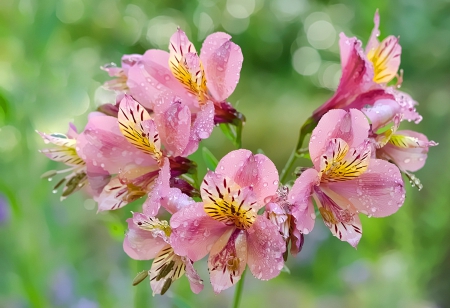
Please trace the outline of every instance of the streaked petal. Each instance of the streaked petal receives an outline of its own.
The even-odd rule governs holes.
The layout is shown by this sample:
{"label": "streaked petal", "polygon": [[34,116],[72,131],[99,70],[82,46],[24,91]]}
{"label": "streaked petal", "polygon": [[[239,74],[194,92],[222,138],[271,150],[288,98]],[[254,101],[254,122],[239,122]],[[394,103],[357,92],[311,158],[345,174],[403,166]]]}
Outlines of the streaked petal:
{"label": "streaked petal", "polygon": [[325,187],[321,187],[320,189],[315,189],[314,197],[322,217],[326,226],[329,228],[333,235],[343,241],[347,241],[351,246],[356,247],[362,235],[362,226],[357,212],[348,200]]}
{"label": "streaked petal", "polygon": [[126,253],[132,258],[138,260],[149,260],[155,258],[161,249],[167,245],[163,238],[159,237],[154,237],[152,232],[143,230],[136,225],[131,218],[127,219],[128,227],[129,229],[125,236],[123,244],[123,248]]}
{"label": "streaked petal", "polygon": [[383,217],[388,216],[394,213],[402,206],[405,199],[405,193],[404,184],[400,172],[396,166],[384,160],[378,159],[371,159],[368,170],[356,179],[351,181],[328,183],[327,186],[331,190],[347,199],[359,212],[376,217]]}
{"label": "streaked petal", "polygon": [[174,253],[173,249],[168,245],[163,248],[155,258],[152,264],[151,268],[149,272],[150,280],[150,285],[153,291],[153,295],[158,294],[164,295],[170,287],[173,282],[181,277],[185,272],[185,264],[182,258]]}
{"label": "streaked petal", "polygon": [[266,218],[262,216],[258,216],[255,222],[249,230],[247,230],[248,235],[247,239],[248,251],[248,265],[250,270],[255,277],[262,280],[268,280],[277,277],[284,265],[283,254],[285,251],[286,247],[285,243],[276,226]]}
{"label": "streaked petal", "polygon": [[223,246],[221,241],[216,242],[211,250],[208,260],[208,267],[210,275],[210,279],[213,289],[216,294],[230,287],[239,281],[247,263],[247,237],[244,230],[235,230],[225,243],[227,244]]}
{"label": "streaked petal", "polygon": [[420,169],[424,166],[426,160],[429,147],[437,145],[434,141],[429,141],[425,135],[411,130],[401,130],[392,135],[388,143],[380,150],[380,156],[391,160],[402,170],[414,172]]}
{"label": "streaked petal", "polygon": [[203,203],[195,203],[184,208],[173,214],[170,221],[172,232],[170,239],[171,244],[177,254],[181,256],[186,256],[195,262],[202,258],[211,250],[212,246],[223,233],[232,228],[224,224],[213,219],[206,214],[203,208]]}
{"label": "streaked petal", "polygon": [[264,200],[268,197],[276,194],[279,182],[278,172],[273,162],[269,158],[262,154],[253,155],[251,151],[242,149],[233,151],[224,156],[219,162],[216,168],[216,172],[224,175],[228,177],[238,184],[241,187],[252,187],[260,203],[264,204]]}
{"label": "streaked petal", "polygon": [[149,114],[144,108],[130,97],[127,94],[120,103],[118,118],[119,128],[126,139],[137,148],[154,158],[158,163],[161,161],[162,157],[161,147],[159,135],[154,123]]}
{"label": "streaked petal", "polygon": [[331,139],[335,138],[339,138],[345,141],[350,148],[358,146],[363,143],[368,136],[369,128],[369,124],[367,119],[361,111],[354,109],[347,112],[343,110],[331,110],[324,115],[316,127],[313,131],[310,139],[309,148],[310,155],[316,169],[320,171],[320,161],[319,157],[325,152]]}
{"label": "streaked petal", "polygon": [[186,275],[189,281],[192,292],[196,294],[203,290],[204,284],[203,286],[203,281],[198,274],[193,265],[192,261],[184,257],[183,256],[183,260],[185,264],[185,267]]}
{"label": "streaked petal", "polygon": [[206,76],[208,89],[216,101],[218,102],[226,100],[233,92],[239,80],[243,59],[242,51],[239,46],[230,41],[231,36],[222,32],[218,32],[208,36],[205,40],[202,47],[200,57],[204,65]]}
{"label": "streaked petal", "polygon": [[255,195],[250,187],[241,187],[228,177],[209,171],[204,178],[200,188],[204,205],[204,209],[207,214],[214,219],[228,225],[234,225],[238,228],[243,229],[248,229],[255,221],[258,209],[265,205],[261,203],[259,205]]}

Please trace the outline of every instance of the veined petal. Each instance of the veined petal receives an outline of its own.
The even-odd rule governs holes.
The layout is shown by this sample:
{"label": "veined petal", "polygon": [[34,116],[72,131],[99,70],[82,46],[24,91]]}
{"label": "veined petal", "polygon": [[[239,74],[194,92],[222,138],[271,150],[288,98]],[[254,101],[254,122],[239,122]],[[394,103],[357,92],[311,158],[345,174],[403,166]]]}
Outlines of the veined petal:
{"label": "veined petal", "polygon": [[239,46],[230,41],[231,36],[225,33],[219,32],[210,35],[206,38],[202,46],[200,57],[204,65],[207,81],[207,86],[215,101],[220,102],[226,100],[233,92],[239,80],[243,59],[242,51]]}
{"label": "veined petal", "polygon": [[314,198],[318,207],[325,224],[330,230],[332,234],[341,240],[347,242],[355,248],[358,244],[362,234],[362,228],[360,220],[356,211],[352,206],[350,202],[343,197],[333,193],[330,197],[330,191],[323,187],[315,189]]}
{"label": "veined petal", "polygon": [[378,38],[380,34],[379,27],[380,19],[378,9],[377,9],[374,16],[374,27],[371,33],[371,35],[368,42],[366,46],[366,50],[365,51],[367,55],[370,51],[371,51],[376,49],[379,45],[379,41]]}
{"label": "veined petal", "polygon": [[186,256],[194,262],[203,258],[211,249],[214,243],[228,230],[235,228],[226,225],[213,219],[206,214],[203,208],[203,203],[198,202],[183,208],[172,215],[170,222],[172,229],[172,233],[170,239],[171,244],[177,254],[181,256]]}
{"label": "veined petal", "polygon": [[181,277],[185,272],[186,266],[182,258],[174,253],[173,248],[168,245],[163,248],[155,258],[152,264],[151,268],[149,272],[150,278],[150,284],[153,291],[153,295],[158,294],[163,295],[170,287],[173,282]]}
{"label": "veined petal", "polygon": [[[355,209],[364,214],[376,217],[383,217],[388,216],[396,212],[402,205],[405,199],[405,191],[403,181],[400,172],[396,166],[384,160],[378,159],[371,159],[368,170],[356,179],[344,182],[336,182],[325,184],[329,189],[339,195],[347,199]],[[328,191],[327,194],[332,195]]]}
{"label": "veined petal", "polygon": [[330,140],[327,151],[321,156],[320,171],[321,182],[346,181],[354,179],[364,173],[368,167],[371,155],[371,145],[368,139],[356,148],[349,149],[349,148],[346,142],[339,138],[334,139]]}
{"label": "veined petal", "polygon": [[427,137],[420,133],[408,130],[397,131],[397,132],[391,136],[388,143],[384,147],[380,149],[378,155],[383,158],[391,160],[402,170],[405,170],[413,172],[420,169],[424,166],[427,156],[429,146],[435,146],[438,144],[433,141],[429,141]]}
{"label": "veined petal", "polygon": [[268,197],[276,194],[279,182],[278,172],[273,162],[269,158],[262,154],[253,155],[251,151],[242,149],[233,151],[224,156],[219,162],[216,168],[216,172],[224,175],[228,177],[238,184],[241,187],[252,187],[254,192],[256,194],[259,203],[264,204],[264,200]]}
{"label": "veined petal", "polygon": [[207,99],[206,92],[206,80],[204,70],[201,62],[193,45],[189,40],[184,32],[179,28],[172,36],[170,40],[169,49],[170,51],[169,66],[175,78],[179,80],[189,92],[198,98],[199,104],[205,103]]}
{"label": "veined petal", "polygon": [[187,258],[183,256],[183,260],[184,262],[186,267],[185,269],[187,278],[188,278],[192,292],[196,294],[203,290],[204,285],[203,284],[203,280],[202,280],[193,266],[193,262]]}
{"label": "veined petal", "polygon": [[369,50],[367,56],[369,60],[373,63],[374,71],[374,76],[373,80],[378,83],[387,83],[393,79],[397,74],[400,64],[401,47],[398,42],[398,38],[393,36],[389,36],[382,41],[377,48]]}
{"label": "veined petal", "polygon": [[45,149],[40,150],[40,152],[47,156],[50,159],[59,162],[61,162],[67,165],[72,166],[80,166],[85,165],[85,164],[84,160],[79,157],[77,153],[75,148],[69,147],[55,147],[57,148]]}
{"label": "veined petal", "polygon": [[353,148],[359,146],[367,139],[369,130],[369,124],[367,119],[361,111],[354,109],[347,111],[336,109],[338,110],[331,110],[325,114],[319,122],[317,126],[313,131],[310,139],[309,148],[310,155],[316,169],[316,170],[320,170],[320,157],[328,148],[330,140],[336,138],[340,138],[348,144],[349,148]]}
{"label": "veined petal", "polygon": [[44,140],[45,143],[51,143],[58,146],[63,147],[75,148],[76,143],[76,139],[72,139],[67,137],[66,135],[58,133],[50,134],[43,133],[38,131],[36,131]]}
{"label": "veined petal", "polygon": [[159,135],[156,129],[155,125],[148,112],[139,104],[130,97],[126,95],[120,104],[118,118],[119,128],[127,140],[137,148],[148,154],[155,159],[158,163],[161,161],[162,155]]}
{"label": "veined petal", "polygon": [[248,187],[241,187],[228,177],[209,171],[204,178],[200,189],[204,205],[204,209],[207,214],[214,219],[229,225],[234,225],[240,229],[248,229],[254,223],[257,214],[257,210],[263,206],[263,204],[258,204],[255,196],[252,190]]}
{"label": "veined petal", "polygon": [[126,253],[132,258],[138,260],[149,260],[155,258],[159,252],[164,247],[168,245],[166,241],[161,237],[154,237],[152,233],[139,227],[131,218],[127,219],[128,227],[129,229],[125,236],[123,244],[123,248]]}
{"label": "veined petal", "polygon": [[267,280],[277,277],[284,265],[283,254],[286,249],[285,243],[276,226],[265,217],[261,216],[258,216],[255,223],[252,226],[247,232],[248,252],[248,265],[250,270],[255,277],[262,280]]}

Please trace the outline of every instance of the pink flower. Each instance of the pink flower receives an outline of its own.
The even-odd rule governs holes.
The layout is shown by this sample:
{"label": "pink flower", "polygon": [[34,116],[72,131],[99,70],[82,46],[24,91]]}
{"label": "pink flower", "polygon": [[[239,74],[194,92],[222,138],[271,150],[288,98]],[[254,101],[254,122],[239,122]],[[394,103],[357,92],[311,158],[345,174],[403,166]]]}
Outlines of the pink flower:
{"label": "pink flower", "polygon": [[55,194],[58,187],[64,184],[61,200],[65,199],[66,197],[82,188],[88,183],[86,175],[86,163],[78,154],[76,150],[78,143],[77,139],[78,135],[76,128],[72,123],[70,123],[67,135],[57,133],[51,134],[47,134],[36,131],[43,138],[45,143],[53,143],[56,147],[40,150],[41,154],[42,153],[52,160],[63,163],[69,167],[68,169],[60,170],[59,171],[53,170],[49,171],[42,175],[42,177],[51,180],[54,175],[71,172],[55,185],[54,190]]}
{"label": "pink flower", "polygon": [[117,77],[109,81],[105,82],[103,86],[107,89],[116,91],[127,92],[128,90],[127,82],[128,78],[128,72],[129,68],[136,64],[140,60],[142,56],[140,55],[133,54],[131,55],[124,55],[122,58],[122,66],[117,68],[116,64],[112,63],[102,66],[101,69],[107,72],[110,77]]}
{"label": "pink flower", "polygon": [[148,273],[150,280],[150,285],[153,291],[153,295],[158,294],[164,294],[169,288],[173,282],[185,274],[190,282],[191,290],[197,294],[203,289],[203,283],[193,266],[193,262],[188,258],[177,255],[171,247],[169,238],[171,229],[167,221],[162,221],[154,217],[145,214],[145,209],[143,213],[134,213],[132,218],[127,220],[129,229],[125,237],[123,248],[126,253],[132,258],[138,260],[154,260]]}
{"label": "pink flower", "polygon": [[278,173],[273,163],[265,156],[260,154],[254,155],[248,150],[238,150],[231,152],[221,159],[214,173],[209,171],[205,177],[201,186],[201,195],[203,202],[195,203],[176,212],[172,217],[170,222],[172,227],[171,243],[176,253],[195,261],[199,260],[209,253],[208,264],[212,286],[216,293],[223,291],[239,281],[247,263],[255,278],[266,280],[273,278],[279,274],[283,266],[283,253],[285,249],[285,243],[276,226],[267,218],[257,213],[276,192],[278,185]]}
{"label": "pink flower", "polygon": [[331,231],[333,235],[355,247],[361,238],[362,228],[358,215],[360,213],[370,216],[382,217],[394,214],[404,202],[405,192],[401,175],[397,167],[387,161],[371,157],[371,144],[368,138],[369,124],[363,113],[354,109],[349,111],[339,110],[332,110],[324,115],[313,132],[310,140],[309,151],[314,167],[304,171],[296,181],[289,196],[288,201],[294,205],[293,215],[297,220],[297,227],[300,231],[304,227],[306,231],[311,231],[314,222],[313,207],[311,198],[315,200],[324,221]]}
{"label": "pink flower", "polygon": [[399,91],[394,87],[387,84],[397,77],[397,87],[401,85],[402,76],[397,74],[400,64],[401,47],[397,38],[393,36],[389,36],[380,43],[378,40],[379,32],[379,16],[377,11],[374,18],[375,25],[365,51],[363,50],[361,42],[356,37],[350,38],[346,37],[342,32],[340,35],[340,42],[342,74],[338,88],[332,98],[313,112],[313,118],[318,121],[328,110],[335,109],[341,109],[348,110],[352,108],[360,110],[368,105],[372,106],[378,101],[386,101],[390,100],[395,102],[399,105],[400,111],[403,115],[403,119],[410,121],[420,122],[422,118],[416,111],[414,106],[418,104],[407,94]]}

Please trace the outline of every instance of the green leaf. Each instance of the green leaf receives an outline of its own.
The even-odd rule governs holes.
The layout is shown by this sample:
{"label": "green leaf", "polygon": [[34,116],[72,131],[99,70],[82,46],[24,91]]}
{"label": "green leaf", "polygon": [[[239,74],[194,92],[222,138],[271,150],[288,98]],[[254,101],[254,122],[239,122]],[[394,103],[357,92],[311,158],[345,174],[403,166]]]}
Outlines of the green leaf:
{"label": "green leaf", "polygon": [[210,150],[205,147],[203,147],[202,152],[203,160],[205,161],[206,165],[209,170],[214,171],[218,163],[218,159],[214,156]]}
{"label": "green leaf", "polygon": [[234,146],[239,149],[243,145],[241,144],[242,126],[242,121],[238,119],[233,122],[233,124],[227,123],[223,123],[219,124],[219,126],[226,137],[233,142]]}

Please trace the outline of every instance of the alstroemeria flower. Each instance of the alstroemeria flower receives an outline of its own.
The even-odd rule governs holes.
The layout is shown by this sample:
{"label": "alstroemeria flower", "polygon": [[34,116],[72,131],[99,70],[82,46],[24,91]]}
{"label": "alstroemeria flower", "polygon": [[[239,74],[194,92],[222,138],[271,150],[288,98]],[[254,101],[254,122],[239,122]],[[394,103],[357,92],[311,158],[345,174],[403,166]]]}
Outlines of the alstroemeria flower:
{"label": "alstroemeria flower", "polygon": [[267,217],[256,214],[276,193],[278,185],[278,173],[273,163],[265,156],[261,154],[253,155],[249,150],[237,150],[229,153],[219,161],[215,172],[208,171],[201,185],[201,195],[203,202],[195,203],[176,212],[172,217],[170,222],[172,229],[171,242],[175,252],[180,255],[186,256],[194,262],[209,254],[208,264],[212,286],[217,294],[238,282],[247,264],[255,278],[266,280],[273,278],[279,274],[283,266],[283,253],[285,249],[285,243],[276,226]]}
{"label": "alstroemeria flower", "polygon": [[140,60],[142,56],[136,54],[124,55],[121,62],[122,62],[121,67],[117,67],[115,63],[106,64],[100,68],[107,72],[110,77],[114,77],[116,78],[104,83],[103,87],[110,90],[125,92],[125,94],[128,90],[127,82],[128,78],[128,72],[129,68],[136,64]]}
{"label": "alstroemeria flower", "polygon": [[169,238],[171,229],[167,221],[161,221],[157,218],[146,215],[144,210],[144,213],[134,213],[133,218],[127,219],[128,228],[123,245],[124,251],[132,258],[138,260],[154,260],[148,273],[150,280],[150,285],[153,291],[153,295],[158,294],[163,295],[169,288],[173,282],[185,274],[190,282],[191,290],[197,294],[203,289],[203,283],[193,266],[193,262],[189,258],[180,256],[174,253],[173,248],[171,247]]}
{"label": "alstroemeria flower", "polygon": [[[324,115],[313,132],[310,140],[309,151],[314,167],[303,172],[295,182],[290,195],[290,202],[297,204],[297,211],[293,214],[299,222],[303,223],[308,231],[312,228],[314,221],[312,198],[314,199],[324,221],[331,231],[333,235],[355,247],[361,238],[362,231],[361,222],[357,214],[361,213],[369,216],[382,217],[394,214],[403,203],[405,198],[405,192],[401,174],[395,165],[384,160],[371,157],[371,144],[368,138],[369,124],[363,113],[354,109],[349,111],[339,110],[332,110]],[[299,230],[303,229],[298,222]]]}
{"label": "alstroemeria flower", "polygon": [[[332,98],[313,112],[313,118],[317,121],[328,111],[332,109],[341,109],[348,110],[352,108],[360,110],[365,107],[374,105],[378,101],[385,101],[390,100],[395,102],[400,106],[400,111],[403,115],[403,119],[417,123],[421,121],[422,117],[416,112],[415,106],[417,103],[407,94],[397,90],[396,88],[401,82],[402,77],[398,75],[398,71],[400,63],[401,48],[397,38],[393,36],[389,36],[380,43],[378,40],[379,32],[379,16],[377,11],[374,18],[375,25],[365,51],[363,50],[361,41],[354,37],[350,38],[346,37],[344,33],[340,33],[340,39],[339,43],[340,47],[342,74],[338,88]],[[398,80],[398,84],[394,86],[388,86],[388,83],[394,79],[396,76]]]}
{"label": "alstroemeria flower", "polygon": [[52,160],[63,163],[69,167],[68,169],[60,170],[51,170],[42,175],[42,177],[51,180],[54,175],[71,172],[57,183],[54,188],[54,193],[62,185],[64,184],[61,200],[65,199],[68,196],[81,188],[88,183],[86,175],[86,162],[76,152],[78,133],[74,125],[70,124],[67,136],[63,134],[47,134],[37,131],[44,140],[45,143],[51,143],[57,146],[53,148],[40,150],[40,152],[44,154]]}

